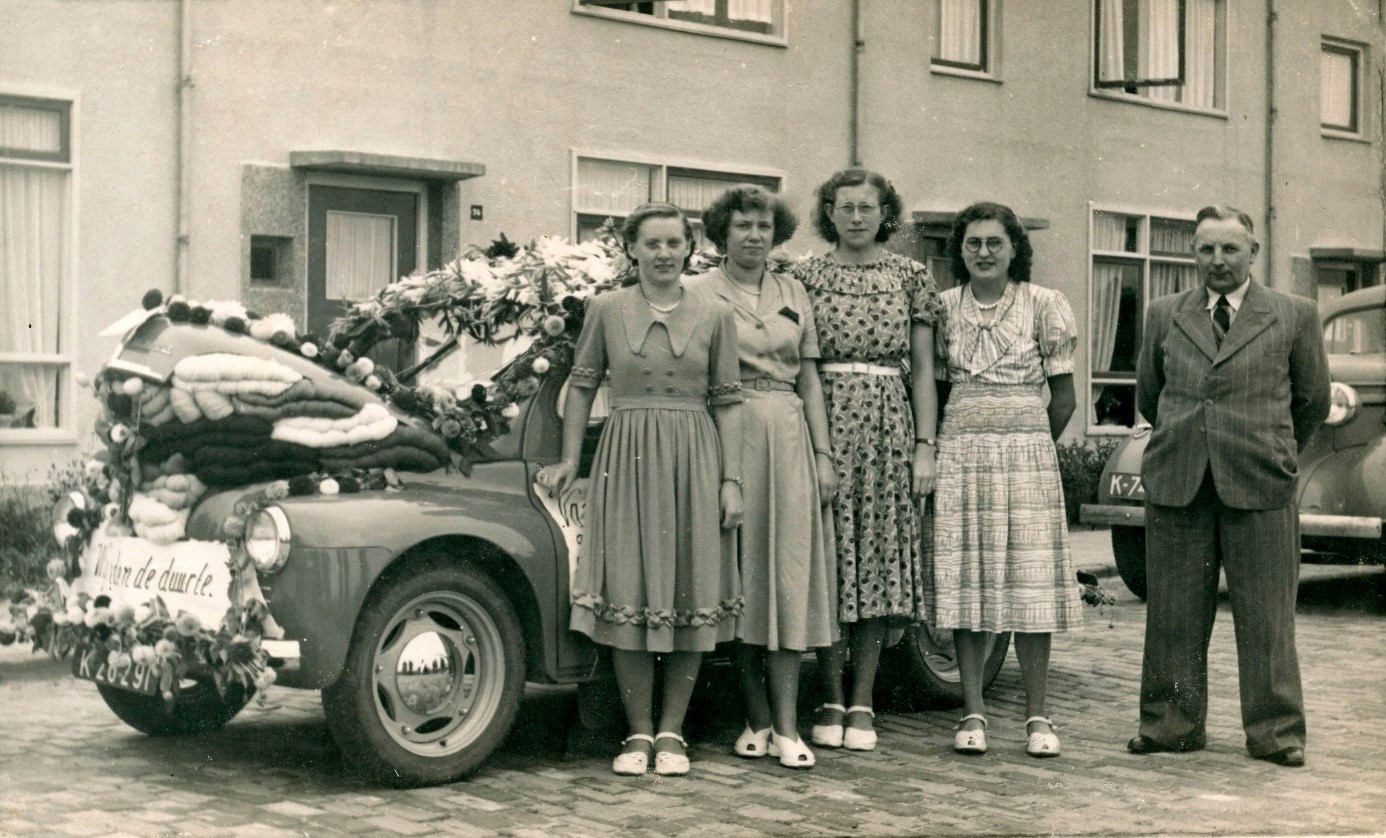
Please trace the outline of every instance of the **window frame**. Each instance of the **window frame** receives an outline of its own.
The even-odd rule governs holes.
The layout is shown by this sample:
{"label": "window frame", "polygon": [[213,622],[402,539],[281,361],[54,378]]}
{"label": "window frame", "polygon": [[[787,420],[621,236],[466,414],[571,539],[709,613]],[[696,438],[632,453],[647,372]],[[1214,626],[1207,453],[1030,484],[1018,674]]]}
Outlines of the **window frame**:
{"label": "window frame", "polygon": [[[1137,345],[1142,340],[1145,321],[1151,300],[1151,265],[1157,264],[1197,265],[1192,251],[1185,257],[1162,253],[1151,253],[1151,223],[1156,220],[1189,223],[1197,221],[1192,213],[1088,202],[1086,256],[1087,267],[1086,328],[1083,356],[1087,376],[1084,421],[1087,435],[1122,436],[1131,434],[1135,426],[1145,421],[1137,406],[1133,426],[1099,424],[1097,420],[1095,387],[1113,385],[1131,388],[1134,394],[1137,372],[1117,373],[1093,370],[1092,337],[1095,333],[1094,319],[1095,315],[1094,294],[1095,266],[1099,260],[1109,263],[1140,264],[1140,308],[1137,327]],[[1095,215],[1099,212],[1138,218],[1137,251],[1117,251],[1099,250],[1094,247]]]}
{"label": "window frame", "polygon": [[[595,211],[578,205],[579,164],[581,160],[594,160],[653,168],[650,183],[650,201],[667,201],[669,176],[715,175],[728,180],[740,179],[745,182],[765,185],[770,181],[776,181],[775,194],[784,195],[788,180],[784,172],[773,168],[646,155],[637,153],[570,148],[570,194],[569,233],[572,241],[577,242],[581,216],[589,219],[624,218],[605,211]],[[695,208],[684,208],[697,236],[702,236],[701,207]]]}
{"label": "window frame", "polygon": [[[778,47],[788,47],[788,0],[772,0],[775,4],[775,22],[771,25],[779,33],[769,35],[739,30],[733,28],[668,18],[631,11],[623,7],[637,5],[639,0],[572,0],[571,14],[581,15],[707,36],[724,38]],[[662,3],[667,0],[644,0],[645,2]]]}
{"label": "window frame", "polygon": [[66,172],[67,176],[63,199],[67,219],[63,236],[65,267],[61,279],[58,351],[37,353],[0,351],[0,363],[58,367],[57,404],[58,421],[54,427],[17,428],[0,428],[0,448],[13,446],[70,445],[78,441],[73,418],[75,384],[72,335],[77,333],[74,278],[80,275],[77,245],[80,216],[78,209],[77,142],[79,96],[68,91],[42,90],[30,91],[7,86],[0,94],[0,104],[56,111],[60,114],[61,135],[59,152],[35,152],[23,149],[0,148],[0,165],[13,167]]}
{"label": "window frame", "polygon": [[[1126,90],[1128,86],[1144,87],[1173,85],[1132,85],[1109,83],[1099,84],[1100,40],[1101,36],[1099,7],[1101,0],[1089,0],[1091,36],[1089,40],[1090,53],[1089,92],[1090,97],[1139,105],[1152,108],[1200,115],[1226,120],[1230,112],[1229,95],[1230,62],[1232,54],[1229,43],[1234,11],[1232,0],[1218,0],[1217,21],[1220,25],[1220,31],[1215,31],[1213,42],[1214,57],[1213,80],[1215,105],[1211,106],[1192,105],[1181,102],[1169,102],[1148,98]],[[1187,11],[1186,0],[1179,0],[1180,14],[1180,87],[1187,72]]]}
{"label": "window frame", "polygon": [[943,13],[942,0],[936,0],[932,3],[933,13],[932,30],[933,42],[929,70],[934,73],[1001,83],[1001,38],[1002,0],[978,0],[981,32],[979,50],[981,61],[975,65],[958,62],[938,57],[941,50]]}
{"label": "window frame", "polygon": [[1348,126],[1335,125],[1323,122],[1322,105],[1322,89],[1320,86],[1320,130],[1323,136],[1343,139],[1362,140],[1366,139],[1363,129],[1365,96],[1364,95],[1364,68],[1368,66],[1368,54],[1367,45],[1326,35],[1321,37],[1319,72],[1322,73],[1322,55],[1326,52],[1349,56],[1352,62],[1351,95],[1351,113],[1352,123]]}

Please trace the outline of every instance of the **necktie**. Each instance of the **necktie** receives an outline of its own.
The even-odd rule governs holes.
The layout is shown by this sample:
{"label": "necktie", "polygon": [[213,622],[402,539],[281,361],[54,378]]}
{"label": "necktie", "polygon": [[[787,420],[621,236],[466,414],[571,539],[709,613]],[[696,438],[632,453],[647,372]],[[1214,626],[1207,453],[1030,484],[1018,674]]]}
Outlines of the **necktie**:
{"label": "necktie", "polygon": [[1219,347],[1230,328],[1230,318],[1231,308],[1227,298],[1221,294],[1215,304],[1212,314],[1215,327],[1214,332]]}

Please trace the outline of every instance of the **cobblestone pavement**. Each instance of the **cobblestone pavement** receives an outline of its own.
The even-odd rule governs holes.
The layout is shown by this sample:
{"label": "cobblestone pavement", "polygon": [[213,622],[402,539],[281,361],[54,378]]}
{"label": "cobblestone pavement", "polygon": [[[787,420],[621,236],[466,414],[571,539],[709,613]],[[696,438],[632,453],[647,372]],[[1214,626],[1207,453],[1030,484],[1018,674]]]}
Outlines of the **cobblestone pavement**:
{"label": "cobblestone pavement", "polygon": [[[1381,636],[1386,620],[1377,574],[1307,567],[1300,597],[1299,637],[1310,723],[1309,767],[1287,770],[1246,757],[1239,723],[1232,626],[1224,602],[1212,643],[1209,748],[1197,754],[1138,757],[1125,753],[1124,742],[1134,733],[1145,608],[1110,577],[1103,585],[1121,599],[1103,613],[1091,612],[1087,630],[1055,639],[1049,703],[1063,740],[1063,757],[1039,762],[1023,755],[1023,695],[1013,655],[989,693],[992,753],[964,758],[949,750],[956,710],[899,706],[881,713],[879,749],[869,755],[818,749],[819,765],[811,772],[790,772],[769,761],[740,761],[728,749],[740,726],[735,710],[707,711],[691,722],[693,771],[687,778],[617,778],[608,771],[615,742],[575,733],[573,690],[530,687],[515,733],[472,780],[444,787],[402,791],[369,787],[354,777],[327,741],[317,694],[277,688],[218,733],[185,739],[146,739],[116,720],[91,685],[69,678],[63,665],[10,647],[0,654],[0,833],[83,835],[739,835],[912,835],[1333,834],[1386,832],[1386,666]],[[812,666],[805,665],[803,706],[814,704]]]}

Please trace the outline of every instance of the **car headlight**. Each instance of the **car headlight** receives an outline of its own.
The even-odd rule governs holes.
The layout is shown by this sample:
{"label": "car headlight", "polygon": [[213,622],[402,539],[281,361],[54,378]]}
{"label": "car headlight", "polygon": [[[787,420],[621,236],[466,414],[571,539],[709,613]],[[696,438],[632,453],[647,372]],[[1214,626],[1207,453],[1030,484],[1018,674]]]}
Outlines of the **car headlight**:
{"label": "car headlight", "polygon": [[281,570],[289,558],[290,530],[288,519],[282,509],[276,506],[268,506],[257,511],[247,521],[244,533],[244,542],[247,553],[255,564],[258,571],[265,574],[271,574]]}
{"label": "car headlight", "polygon": [[1354,388],[1346,384],[1334,381],[1331,385],[1330,395],[1331,399],[1329,412],[1324,424],[1335,427],[1345,425],[1351,422],[1355,416],[1360,405],[1360,397]]}

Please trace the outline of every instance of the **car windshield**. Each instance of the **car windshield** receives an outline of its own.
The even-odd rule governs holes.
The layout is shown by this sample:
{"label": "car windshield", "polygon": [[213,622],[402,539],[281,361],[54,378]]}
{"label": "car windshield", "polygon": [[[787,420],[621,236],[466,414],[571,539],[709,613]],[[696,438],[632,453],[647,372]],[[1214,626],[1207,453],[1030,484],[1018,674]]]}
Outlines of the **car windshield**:
{"label": "car windshield", "polygon": [[1386,309],[1374,308],[1346,313],[1329,321],[1324,328],[1325,351],[1329,354],[1350,355],[1375,354],[1386,352]]}

